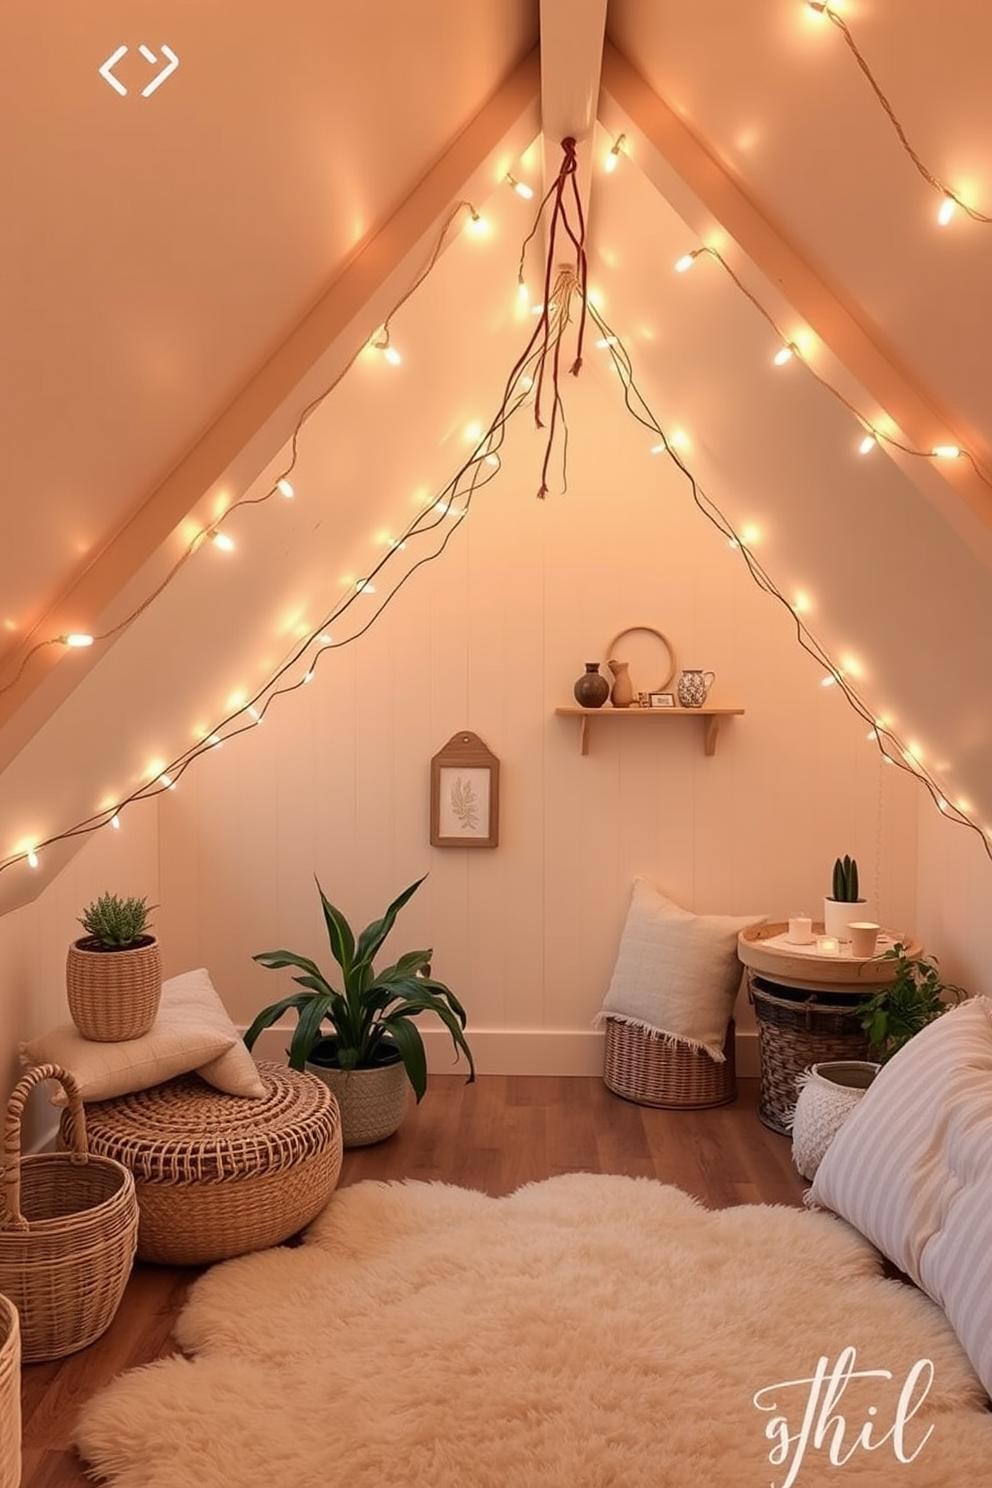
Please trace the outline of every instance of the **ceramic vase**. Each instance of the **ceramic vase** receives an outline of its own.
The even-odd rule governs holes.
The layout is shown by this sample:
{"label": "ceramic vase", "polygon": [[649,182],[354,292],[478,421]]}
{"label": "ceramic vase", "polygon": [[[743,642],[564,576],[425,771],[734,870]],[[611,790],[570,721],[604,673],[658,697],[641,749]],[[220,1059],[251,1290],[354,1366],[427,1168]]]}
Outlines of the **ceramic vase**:
{"label": "ceramic vase", "polygon": [[634,703],[634,693],[632,684],[629,674],[629,663],[611,659],[607,664],[614,677],[614,681],[610,693],[612,705],[616,708],[628,708]]}
{"label": "ceramic vase", "polygon": [[679,705],[685,708],[703,707],[710,688],[716,676],[712,671],[705,671],[701,669],[688,669],[682,671],[677,686]]}
{"label": "ceramic vase", "polygon": [[586,662],[584,674],[574,683],[573,692],[576,700],[582,707],[597,708],[602,707],[610,695],[610,685],[606,678],[599,672],[599,662]]}

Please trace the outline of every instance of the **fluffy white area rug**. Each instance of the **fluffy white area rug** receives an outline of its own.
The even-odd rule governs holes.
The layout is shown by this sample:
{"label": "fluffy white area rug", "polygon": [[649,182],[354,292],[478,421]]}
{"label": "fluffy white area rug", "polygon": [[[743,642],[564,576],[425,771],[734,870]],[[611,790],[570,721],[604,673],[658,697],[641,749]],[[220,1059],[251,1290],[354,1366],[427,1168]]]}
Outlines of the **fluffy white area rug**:
{"label": "fluffy white area rug", "polygon": [[122,1488],[768,1488],[864,1488],[959,1488],[991,1481],[992,1412],[940,1310],[906,1284],[881,1278],[878,1254],[842,1222],[829,1216],[767,1205],[709,1212],[678,1190],[651,1180],[578,1174],[532,1184],[501,1200],[442,1184],[366,1182],[338,1192],[299,1248],[271,1250],[224,1263],[197,1281],[176,1332],[185,1353],[121,1375],[84,1409],[75,1440],[91,1472]]}

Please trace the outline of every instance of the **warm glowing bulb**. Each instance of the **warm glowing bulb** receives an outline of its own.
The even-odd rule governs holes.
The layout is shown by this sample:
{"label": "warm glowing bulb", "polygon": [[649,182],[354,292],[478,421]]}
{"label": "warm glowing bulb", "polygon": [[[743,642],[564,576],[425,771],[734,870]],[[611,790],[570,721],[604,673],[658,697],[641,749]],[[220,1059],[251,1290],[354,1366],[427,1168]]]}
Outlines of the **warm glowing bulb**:
{"label": "warm glowing bulb", "polygon": [[518,300],[521,304],[526,306],[529,300],[529,292],[525,281],[521,277],[518,283],[518,291],[517,289]]}
{"label": "warm glowing bulb", "polygon": [[938,221],[941,226],[946,226],[950,221],[956,208],[957,203],[953,197],[949,195],[944,195],[938,213]]}
{"label": "warm glowing bulb", "polygon": [[120,830],[121,826],[120,818],[118,813],[115,813],[110,820],[110,824],[114,830]]}
{"label": "warm glowing bulb", "polygon": [[322,633],[317,636],[317,639],[322,646],[329,646],[333,644],[332,638],[329,633]]}
{"label": "warm glowing bulb", "polygon": [[608,173],[612,173],[616,168],[618,161],[625,139],[625,135],[621,134],[617,139],[606,158],[605,163],[605,168]]}
{"label": "warm glowing bulb", "polygon": [[490,466],[494,467],[498,467],[500,462],[498,456],[494,453],[490,453],[485,456],[485,463]]}
{"label": "warm glowing bulb", "polygon": [[235,545],[232,539],[227,535],[219,531],[215,531],[210,534],[211,539],[215,546],[223,551],[232,551]]}
{"label": "warm glowing bulb", "polygon": [[356,583],[355,588],[357,592],[362,593],[374,594],[376,591],[375,587],[370,581],[362,579]]}
{"label": "warm glowing bulb", "polygon": [[865,455],[870,452],[876,447],[877,441],[876,436],[872,433],[868,433],[861,441],[858,448],[860,454]]}
{"label": "warm glowing bulb", "polygon": [[287,478],[280,478],[277,482],[277,488],[282,495],[287,498],[293,498],[295,494],[294,488]]}
{"label": "warm glowing bulb", "polygon": [[932,455],[939,458],[956,458],[960,456],[961,452],[959,447],[952,444],[935,446],[932,450]]}
{"label": "warm glowing bulb", "polygon": [[785,365],[792,357],[794,353],[792,346],[783,346],[775,355],[773,359],[774,365],[779,366]]}
{"label": "warm glowing bulb", "polygon": [[684,273],[691,267],[695,260],[696,254],[691,252],[682,256],[675,264],[675,272]]}
{"label": "warm glowing bulb", "polygon": [[253,706],[249,706],[246,710],[255,722],[255,723],[260,724],[262,720],[262,716],[259,710]]}
{"label": "warm glowing bulb", "polygon": [[605,349],[613,346],[617,344],[618,338],[611,335],[597,340],[596,344],[598,348]]}
{"label": "warm glowing bulb", "polygon": [[508,174],[506,178],[513,188],[516,193],[524,199],[528,200],[532,198],[534,194],[533,190],[526,182],[516,179],[512,174]]}
{"label": "warm glowing bulb", "polygon": [[821,686],[827,688],[835,685],[837,681],[837,677],[832,674],[827,674],[821,680]]}
{"label": "warm glowing bulb", "polygon": [[313,677],[314,673],[311,667],[304,675],[302,681],[304,685],[309,684]]}
{"label": "warm glowing bulb", "polygon": [[468,225],[470,231],[479,236],[485,235],[489,230],[489,224],[478,212],[473,210],[471,213]]}
{"label": "warm glowing bulb", "polygon": [[37,852],[32,849],[27,852],[27,862],[31,868],[36,869],[39,864],[39,860]]}
{"label": "warm glowing bulb", "polygon": [[384,357],[391,365],[399,365],[402,360],[400,353],[391,345],[387,345],[383,350]]}
{"label": "warm glowing bulb", "polygon": [[175,783],[167,773],[163,773],[158,776],[158,781],[168,789],[174,789]]}
{"label": "warm glowing bulb", "polygon": [[93,635],[86,633],[71,633],[62,638],[65,645],[71,648],[85,648],[91,646],[94,641]]}

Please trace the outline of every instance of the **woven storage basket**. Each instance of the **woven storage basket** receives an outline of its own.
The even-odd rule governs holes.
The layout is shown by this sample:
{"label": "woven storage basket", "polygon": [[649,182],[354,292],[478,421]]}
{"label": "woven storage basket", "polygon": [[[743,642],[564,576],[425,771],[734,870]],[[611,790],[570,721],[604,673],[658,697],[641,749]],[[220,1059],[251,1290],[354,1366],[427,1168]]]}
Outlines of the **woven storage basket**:
{"label": "woven storage basket", "polygon": [[712,1107],[730,1102],[736,1098],[735,1025],[732,1019],[729,1024],[723,1048],[726,1062],[718,1063],[705,1052],[681,1043],[671,1042],[617,1019],[607,1018],[605,1022],[604,1082],[615,1093],[635,1103],[662,1108],[684,1109]]}
{"label": "woven storage basket", "polygon": [[831,1061],[814,1065],[797,1079],[798,1095],[792,1123],[792,1152],[794,1165],[801,1175],[812,1181],[836,1133],[872,1083],[880,1067],[877,1063],[862,1061]]}
{"label": "woven storage basket", "polygon": [[317,1078],[273,1063],[258,1064],[267,1093],[256,1100],[217,1092],[194,1074],[183,1075],[155,1087],[86,1107],[91,1149],[122,1161],[134,1174],[139,1212],[138,1255],[142,1260],[171,1264],[206,1264],[281,1243],[299,1231],[325,1206],[337,1183],[343,1157],[337,1100]]}
{"label": "woven storage basket", "polygon": [[788,1136],[798,1097],[797,1078],[812,1065],[828,1061],[866,1060],[869,1045],[855,1008],[862,995],[824,1002],[822,993],[791,989],[764,982],[760,977],[748,975],[748,991],[757,1019],[760,1063],[759,1118],[768,1128]]}
{"label": "woven storage basket", "polygon": [[18,1312],[15,1306],[6,1296],[0,1295],[0,1488],[19,1488],[21,1473],[20,1348]]}
{"label": "woven storage basket", "polygon": [[[13,1091],[7,1106],[3,1161],[3,1206],[0,1210],[0,1289],[18,1308],[22,1361],[29,1362],[59,1358],[81,1349],[103,1334],[114,1318],[130,1273],[135,1252],[138,1216],[133,1177],[117,1160],[89,1151],[84,1111],[76,1082],[67,1070],[48,1063],[28,1071]],[[26,1098],[37,1083],[53,1078],[61,1083],[70,1103],[62,1118],[69,1150],[20,1157],[21,1121]]]}
{"label": "woven storage basket", "polygon": [[135,1039],[149,1032],[158,1013],[162,983],[160,951],[157,939],[149,936],[149,943],[118,950],[85,949],[85,940],[69,944],[66,965],[66,986],[69,1011],[75,1025],[84,1037],[97,1042],[121,1042]]}

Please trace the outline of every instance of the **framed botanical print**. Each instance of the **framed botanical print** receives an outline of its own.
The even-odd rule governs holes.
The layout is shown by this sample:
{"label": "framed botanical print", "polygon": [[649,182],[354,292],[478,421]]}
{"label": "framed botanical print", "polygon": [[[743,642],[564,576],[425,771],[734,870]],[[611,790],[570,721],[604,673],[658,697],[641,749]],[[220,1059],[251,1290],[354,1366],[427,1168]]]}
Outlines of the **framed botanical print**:
{"label": "framed botanical print", "polygon": [[499,760],[475,733],[464,731],[453,736],[431,760],[430,842],[435,847],[494,847],[498,844],[499,812]]}

